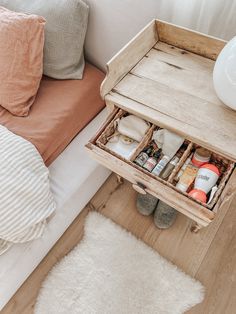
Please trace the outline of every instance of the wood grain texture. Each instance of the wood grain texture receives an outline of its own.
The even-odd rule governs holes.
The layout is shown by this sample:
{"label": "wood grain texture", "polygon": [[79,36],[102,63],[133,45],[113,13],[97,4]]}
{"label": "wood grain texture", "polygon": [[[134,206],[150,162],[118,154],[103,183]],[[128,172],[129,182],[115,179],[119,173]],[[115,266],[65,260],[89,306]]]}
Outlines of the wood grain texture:
{"label": "wood grain texture", "polygon": [[[215,58],[225,45],[224,41],[160,21],[156,21],[157,28],[155,29],[153,22],[142,31],[119,53],[109,63],[107,76],[101,88],[102,94],[110,110],[114,109],[114,104],[107,100],[110,96],[116,94],[123,96],[122,103],[115,104],[129,111],[131,105],[134,115],[136,110],[136,103],[144,106],[143,110],[148,120],[165,127],[169,127],[174,131],[199,144],[236,162],[236,134],[235,130],[236,112],[226,107],[218,98],[214,90],[212,78]],[[153,110],[161,117],[161,121],[154,119]],[[133,105],[129,100],[134,101]],[[129,103],[126,109],[126,102]],[[159,35],[157,39],[156,31]]]}
{"label": "wood grain texture", "polygon": [[[172,131],[178,133],[188,139],[202,146],[231,160],[236,161],[235,155],[236,151],[236,147],[233,140],[229,140],[231,146],[226,146],[224,140],[228,141],[227,135],[224,138],[224,134],[222,131],[221,135],[222,141],[220,145],[218,143],[218,150],[208,141],[208,137],[209,131],[214,127],[215,123],[210,126],[206,126],[202,129],[202,123],[198,126],[194,126],[190,124],[194,119],[187,120],[183,124],[183,119],[179,120],[175,118],[167,113],[159,111],[147,106],[140,102],[127,97],[116,92],[110,92],[105,98],[107,104],[111,106],[116,106],[133,114],[143,118],[155,124],[158,124],[160,127],[167,128]],[[229,111],[229,115],[232,114],[231,119],[235,114],[231,109],[225,109]],[[231,134],[233,138],[236,136],[234,129],[233,128]],[[224,114],[222,117],[222,122],[224,119]],[[215,137],[214,134],[213,132],[211,136]],[[202,134],[202,137],[200,138],[199,134]],[[178,113],[179,108],[176,108]],[[231,124],[232,129],[234,124]],[[230,150],[230,153],[225,152]],[[198,116],[198,113],[195,115]],[[205,124],[204,120],[203,124]],[[215,138],[215,142],[217,139]]]}
{"label": "wood grain texture", "polygon": [[[114,172],[130,181],[133,185],[133,188],[143,194],[149,193],[159,198],[182,213],[193,220],[197,223],[191,230],[195,232],[201,228],[207,226],[215,217],[214,212],[221,211],[225,214],[236,192],[236,169],[231,176],[228,183],[225,181],[219,190],[221,194],[223,188],[224,190],[221,196],[214,201],[218,202],[212,211],[189,198],[187,194],[183,194],[178,191],[169,180],[165,181],[162,180],[140,168],[130,161],[116,155],[105,146],[107,136],[114,132],[114,126],[111,113],[106,126],[106,122],[102,127],[106,130],[100,129],[98,135],[102,134],[97,140],[97,134],[86,147],[93,158]],[[153,129],[153,125],[144,138],[144,143],[141,142],[131,160],[134,160],[139,153],[147,144],[151,137]],[[191,142],[180,160],[180,164],[176,166],[176,171],[179,169],[189,155],[193,145]],[[125,111],[121,110],[115,110],[113,114],[114,120],[119,116],[124,114]],[[100,137],[105,138],[105,142],[99,142]],[[109,127],[111,124],[113,131],[110,131]]]}
{"label": "wood grain texture", "polygon": [[100,92],[103,99],[107,93],[123,78],[150,49],[154,46],[158,39],[156,28],[155,19],[142,30],[123,48],[108,62],[107,67],[107,75],[103,82],[101,86]]}
{"label": "wood grain texture", "polygon": [[[173,131],[182,135],[196,143],[236,162],[236,134],[235,130],[236,112],[226,107],[218,98],[214,90],[212,77],[215,59],[225,44],[225,41],[157,20],[152,22],[146,27],[117,54],[108,64],[108,73],[101,88],[101,92],[106,101],[107,106],[111,109],[115,106],[107,98],[115,94],[123,96],[122,103],[115,104],[129,111],[131,105],[134,114],[136,110],[136,103],[143,106],[143,111],[148,120],[163,127],[169,127]],[[157,115],[161,117],[161,122],[153,117]],[[153,110],[157,112],[153,116]],[[135,101],[132,103],[128,100]]]}
{"label": "wood grain texture", "polygon": [[[174,88],[163,83],[158,80],[154,80],[148,77],[130,73],[113,89],[113,92],[139,103],[146,107],[142,108],[146,113],[148,120],[171,129],[177,133],[183,135],[188,139],[196,143],[220,154],[232,160],[236,161],[236,136],[235,128],[236,112],[233,111],[222,105],[218,105],[183,91]],[[156,111],[156,116],[162,115],[162,122],[159,118],[154,122],[153,110]],[[126,102],[121,106],[125,109]],[[133,112],[137,109],[135,105]]]}
{"label": "wood grain texture", "polygon": [[195,314],[201,313],[214,314],[232,314],[236,313],[236,258],[236,227],[235,229],[236,221],[236,202],[235,199],[221,226],[206,254],[196,274],[196,276],[204,285],[206,289],[206,296],[204,302],[196,307],[188,313]]}
{"label": "wood grain texture", "polygon": [[198,223],[203,226],[207,226],[214,218],[214,213],[206,208],[176,191],[172,187],[168,186],[168,183],[163,183],[158,180],[153,178],[149,175],[141,171],[133,164],[129,164],[116,157],[96,146],[90,143],[86,146],[92,158],[96,160],[103,165],[124,178],[128,180],[135,185],[140,184],[145,187],[146,192],[155,196],[159,198],[168,204]]}
{"label": "wood grain texture", "polygon": [[205,299],[203,303],[189,311],[188,314],[233,314],[236,305],[234,297],[236,293],[236,283],[235,279],[236,271],[236,262],[235,247],[236,235],[235,231],[236,215],[236,204],[235,199],[225,218],[218,214],[214,221],[208,228],[204,228],[197,234],[191,233],[189,227],[191,223],[189,219],[183,215],[179,214],[175,223],[172,228],[162,231],[155,227],[152,216],[146,217],[139,214],[136,209],[136,193],[127,181],[123,185],[117,184],[116,176],[112,175],[96,194],[88,205],[77,218],[37,268],[18,291],[1,313],[4,314],[33,314],[33,307],[42,281],[53,265],[57,262],[75,246],[80,241],[83,234],[83,227],[85,218],[90,210],[95,210],[108,217],[143,241],[148,245],[189,274],[195,277],[203,283],[207,289]]}
{"label": "wood grain texture", "polygon": [[236,168],[234,168],[233,172],[230,177],[227,183],[225,188],[221,194],[215,207],[213,211],[216,213],[223,210],[227,210],[230,206],[232,202],[236,195]]}
{"label": "wood grain texture", "polygon": [[226,43],[225,41],[214,37],[197,32],[186,28],[177,26],[163,21],[157,20],[156,23],[158,32],[159,40],[169,44],[192,52],[210,59],[215,60],[220,52],[222,50]]}
{"label": "wood grain texture", "polygon": [[218,99],[213,86],[212,74],[215,62],[211,60],[192,53],[182,49],[159,42],[158,42],[134,68],[129,72],[135,75],[148,78],[152,80],[157,81],[170,87],[174,90],[178,90],[191,95],[201,98],[203,102],[206,101],[222,106],[222,102]]}

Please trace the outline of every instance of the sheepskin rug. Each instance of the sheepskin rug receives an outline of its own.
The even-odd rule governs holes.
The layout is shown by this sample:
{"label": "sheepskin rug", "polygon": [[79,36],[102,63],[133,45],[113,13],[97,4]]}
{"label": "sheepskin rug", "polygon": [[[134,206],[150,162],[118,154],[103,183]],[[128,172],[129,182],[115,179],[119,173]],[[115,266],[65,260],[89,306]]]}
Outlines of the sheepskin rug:
{"label": "sheepskin rug", "polygon": [[87,217],[85,225],[85,233],[82,241],[52,269],[42,286],[35,307],[35,314],[131,314],[181,314],[203,300],[204,292],[203,286],[197,281],[185,274],[175,266],[163,258],[155,251],[107,218],[95,212],[90,212]]}

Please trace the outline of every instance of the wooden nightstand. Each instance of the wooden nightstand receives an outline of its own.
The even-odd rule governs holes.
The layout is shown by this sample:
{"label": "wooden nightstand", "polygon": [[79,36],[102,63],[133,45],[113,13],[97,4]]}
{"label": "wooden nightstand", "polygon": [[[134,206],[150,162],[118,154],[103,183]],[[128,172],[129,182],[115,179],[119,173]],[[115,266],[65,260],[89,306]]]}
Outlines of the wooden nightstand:
{"label": "wooden nightstand", "polygon": [[[101,87],[101,94],[105,101],[110,114],[107,120],[91,141],[86,145],[93,158],[132,183],[134,188],[141,193],[149,193],[159,198],[196,222],[193,232],[209,224],[214,218],[218,211],[222,211],[226,213],[236,192],[236,172],[235,168],[236,154],[236,112],[226,107],[217,97],[213,88],[212,77],[214,62],[225,43],[224,41],[157,20],[154,20],[148,25],[116,55],[112,59],[107,66],[107,75]],[[134,164],[133,159],[127,160],[115,154],[106,147],[103,140],[104,134],[112,132],[113,120],[127,112],[136,115],[157,126],[168,129],[185,137],[188,142],[188,147],[175,168],[173,173],[167,181],[162,180]],[[218,158],[226,164],[225,172],[220,182],[218,190],[212,202],[207,205],[193,199],[186,194],[178,191],[172,180],[196,145],[209,149]],[[153,130],[150,130],[136,152],[137,155],[150,139]]]}

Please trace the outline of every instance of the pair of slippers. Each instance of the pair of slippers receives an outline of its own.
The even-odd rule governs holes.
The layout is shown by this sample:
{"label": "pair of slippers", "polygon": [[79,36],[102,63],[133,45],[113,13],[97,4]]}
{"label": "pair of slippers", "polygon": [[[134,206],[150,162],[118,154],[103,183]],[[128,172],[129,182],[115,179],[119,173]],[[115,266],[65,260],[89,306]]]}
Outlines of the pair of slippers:
{"label": "pair of slippers", "polygon": [[141,195],[143,194],[138,194],[137,199],[137,203],[136,203],[138,211],[143,215],[147,216],[152,214],[154,211],[154,222],[156,226],[160,229],[166,229],[172,226],[175,221],[177,215],[177,211],[173,208],[168,205],[155,197],[149,194]]}

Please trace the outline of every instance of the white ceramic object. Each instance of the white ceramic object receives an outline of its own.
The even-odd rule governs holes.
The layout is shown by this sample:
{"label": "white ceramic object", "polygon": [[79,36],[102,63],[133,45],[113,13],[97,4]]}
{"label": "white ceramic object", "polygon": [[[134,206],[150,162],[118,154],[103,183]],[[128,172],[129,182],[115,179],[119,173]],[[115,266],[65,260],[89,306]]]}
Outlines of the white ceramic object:
{"label": "white ceramic object", "polygon": [[[214,165],[208,164],[204,166],[203,166],[199,169],[195,180],[194,189],[204,191],[207,195],[212,188],[216,183],[219,177],[219,172],[213,169]],[[212,169],[206,168],[209,165],[213,166],[212,167]],[[215,168],[218,170],[216,167]]]}
{"label": "white ceramic object", "polygon": [[214,87],[217,95],[224,104],[230,107],[236,111],[236,35],[233,39],[228,42],[219,55],[217,59],[214,67],[213,76]]}

